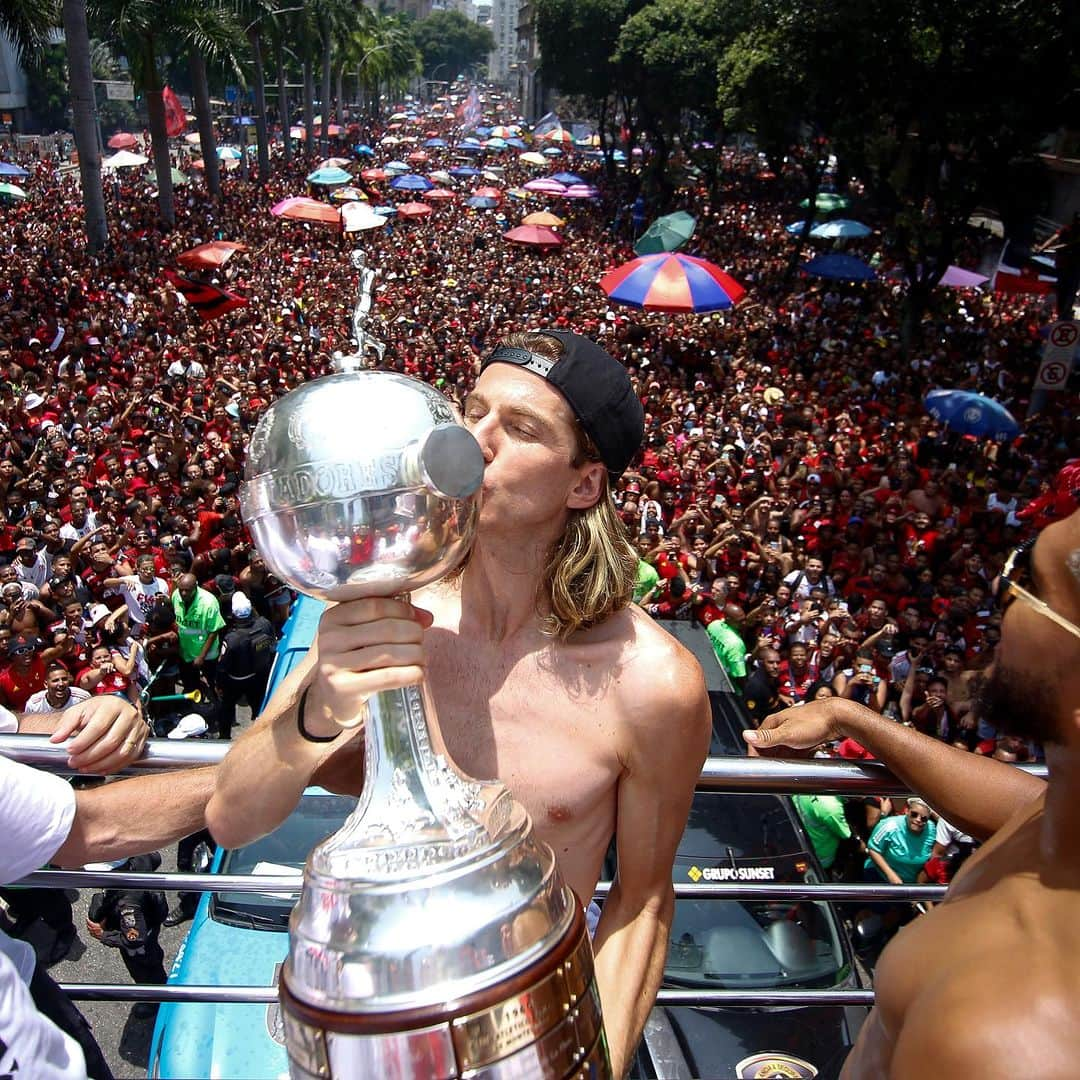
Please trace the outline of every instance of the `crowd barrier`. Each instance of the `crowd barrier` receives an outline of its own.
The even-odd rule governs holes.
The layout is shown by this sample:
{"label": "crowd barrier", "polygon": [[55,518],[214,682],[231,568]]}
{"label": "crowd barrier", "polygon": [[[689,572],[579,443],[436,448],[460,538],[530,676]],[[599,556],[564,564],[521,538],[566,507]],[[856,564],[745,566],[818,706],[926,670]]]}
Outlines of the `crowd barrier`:
{"label": "crowd barrier", "polygon": [[[881,763],[828,760],[791,760],[723,757],[706,759],[697,787],[699,791],[778,794],[805,792],[844,795],[907,795],[909,789]],[[913,885],[809,883],[679,883],[674,886],[676,899],[769,900],[780,902],[859,902],[938,901],[946,889],[937,885]],[[299,892],[301,884],[270,875],[210,875],[194,873],[153,873],[44,870],[30,874],[18,883],[26,886],[84,889],[100,886],[214,892]],[[779,1007],[874,1004],[872,990],[685,990],[664,988],[658,993],[657,1004],[669,1006]],[[275,986],[159,986],[69,982],[62,987],[74,1000],[255,1003],[277,1000]],[[132,774],[215,764],[228,751],[229,743],[151,740],[143,756],[125,771]],[[0,755],[59,774],[69,772],[65,749],[42,736],[0,735]],[[1045,779],[1045,765],[1018,766]],[[600,882],[595,897],[602,899],[610,888],[610,882]]]}

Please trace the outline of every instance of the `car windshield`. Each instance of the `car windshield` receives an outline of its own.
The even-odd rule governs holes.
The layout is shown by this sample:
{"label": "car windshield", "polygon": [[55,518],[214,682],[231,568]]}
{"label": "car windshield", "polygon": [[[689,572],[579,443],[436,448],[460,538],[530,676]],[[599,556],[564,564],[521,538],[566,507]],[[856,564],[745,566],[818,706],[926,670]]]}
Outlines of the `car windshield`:
{"label": "car windshield", "polygon": [[686,986],[707,986],[719,988],[825,987],[834,985],[847,975],[846,963],[833,913],[825,903],[779,903],[764,901],[705,900],[695,901],[676,901],[665,972],[665,983]]}
{"label": "car windshield", "polygon": [[[295,811],[273,832],[247,845],[225,852],[219,873],[237,875],[272,874],[299,880],[308,854],[315,845],[339,828],[356,804],[356,799],[351,796],[308,794],[302,798]],[[218,921],[257,929],[280,930],[287,928],[289,915],[297,899],[296,893],[247,893],[224,891],[212,898],[210,916]]]}

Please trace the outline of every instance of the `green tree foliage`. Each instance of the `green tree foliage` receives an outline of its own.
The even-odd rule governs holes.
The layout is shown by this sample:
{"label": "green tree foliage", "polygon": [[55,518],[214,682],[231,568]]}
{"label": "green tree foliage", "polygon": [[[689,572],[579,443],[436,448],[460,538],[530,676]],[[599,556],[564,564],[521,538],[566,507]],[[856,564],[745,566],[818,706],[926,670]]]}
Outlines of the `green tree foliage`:
{"label": "green tree foliage", "polygon": [[43,131],[57,130],[65,127],[69,102],[66,51],[64,45],[47,45],[35,55],[35,63],[28,71],[27,89],[29,109]]}
{"label": "green tree foliage", "polygon": [[437,72],[440,78],[451,81],[474,65],[484,62],[496,45],[490,29],[472,22],[458,11],[438,11],[413,25],[414,39],[423,59],[423,72],[431,78]]}
{"label": "green tree foliage", "polygon": [[620,31],[631,10],[630,0],[541,0],[537,6],[536,27],[541,56],[541,73],[546,83],[569,95],[580,95],[598,102],[614,91],[618,73],[614,57]]}

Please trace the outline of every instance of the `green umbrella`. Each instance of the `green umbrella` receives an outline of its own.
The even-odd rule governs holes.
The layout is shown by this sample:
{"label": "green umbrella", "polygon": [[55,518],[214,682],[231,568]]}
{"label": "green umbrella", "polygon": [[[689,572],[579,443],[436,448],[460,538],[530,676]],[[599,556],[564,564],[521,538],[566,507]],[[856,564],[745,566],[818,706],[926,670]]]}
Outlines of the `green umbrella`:
{"label": "green umbrella", "polygon": [[182,186],[188,184],[190,181],[189,177],[179,170],[173,167],[171,170],[172,183],[176,186]]}
{"label": "green umbrella", "polygon": [[675,251],[685,244],[693,235],[696,225],[696,218],[686,212],[680,211],[659,218],[651,224],[634,246],[635,254],[642,255]]}
{"label": "green umbrella", "polygon": [[[850,204],[850,200],[844,196],[829,192],[818,192],[815,203],[816,210],[825,213],[847,208]],[[809,207],[809,199],[805,198],[799,203],[800,207],[805,208]]]}
{"label": "green umbrella", "polygon": [[0,183],[0,195],[8,196],[15,199],[22,200],[27,199],[27,194],[23,189],[16,185],[8,183]]}

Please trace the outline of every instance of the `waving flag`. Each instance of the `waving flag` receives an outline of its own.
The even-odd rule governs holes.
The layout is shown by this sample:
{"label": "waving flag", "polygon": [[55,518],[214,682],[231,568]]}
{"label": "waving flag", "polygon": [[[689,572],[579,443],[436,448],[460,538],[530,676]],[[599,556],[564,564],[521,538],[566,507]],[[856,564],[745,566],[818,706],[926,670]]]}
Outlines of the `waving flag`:
{"label": "waving flag", "polygon": [[185,110],[174,92],[167,86],[162,89],[162,99],[165,112],[166,130],[169,137],[175,137],[181,135],[185,131],[187,123]]}
{"label": "waving flag", "polygon": [[532,132],[534,138],[538,138],[552,131],[558,130],[562,128],[561,122],[556,113],[552,111],[540,118],[533,127]]}
{"label": "waving flag", "polygon": [[474,86],[458,110],[458,117],[461,121],[463,128],[467,130],[476,126],[482,118],[483,111],[476,88]]}
{"label": "waving flag", "polygon": [[1022,251],[1010,252],[1010,242],[1006,240],[993,277],[992,288],[994,292],[1012,295],[1048,295],[1056,291],[1057,279],[1056,274],[1040,272],[1041,267],[1029,258],[1024,258]]}
{"label": "waving flag", "polygon": [[204,321],[208,321],[238,307],[246,306],[248,302],[246,298],[228,292],[212,285],[201,283],[181,275],[169,269],[164,269],[164,276],[170,283],[198,313]]}

